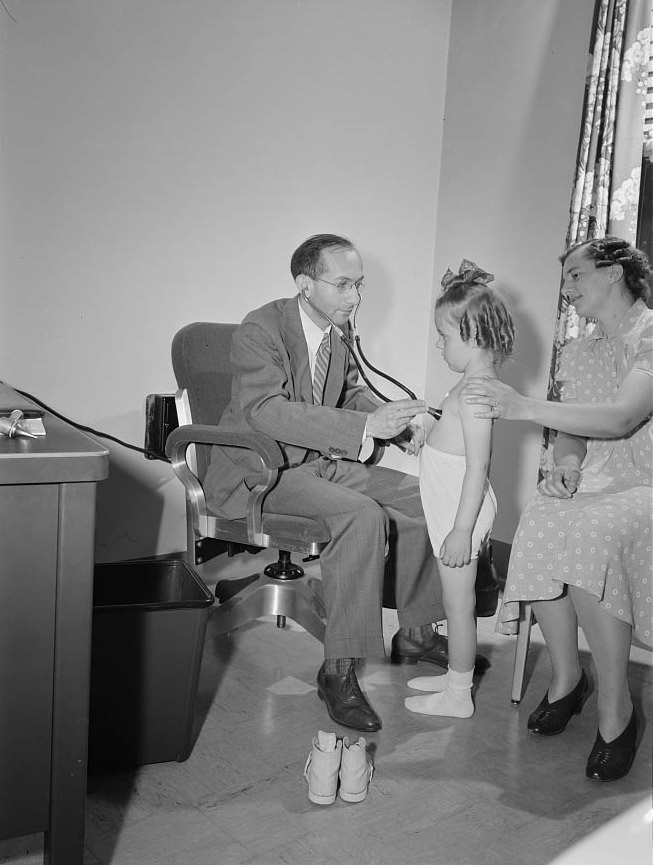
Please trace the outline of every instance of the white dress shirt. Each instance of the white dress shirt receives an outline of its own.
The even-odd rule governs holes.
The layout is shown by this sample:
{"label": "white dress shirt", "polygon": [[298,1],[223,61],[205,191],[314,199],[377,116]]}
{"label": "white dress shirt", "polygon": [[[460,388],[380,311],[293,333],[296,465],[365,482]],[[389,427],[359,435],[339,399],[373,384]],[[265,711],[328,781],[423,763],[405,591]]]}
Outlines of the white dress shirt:
{"label": "white dress shirt", "polygon": [[316,355],[325,333],[331,331],[331,325],[329,325],[323,330],[309,317],[298,300],[299,313],[306,342],[308,351],[310,369],[312,380],[314,379]]}

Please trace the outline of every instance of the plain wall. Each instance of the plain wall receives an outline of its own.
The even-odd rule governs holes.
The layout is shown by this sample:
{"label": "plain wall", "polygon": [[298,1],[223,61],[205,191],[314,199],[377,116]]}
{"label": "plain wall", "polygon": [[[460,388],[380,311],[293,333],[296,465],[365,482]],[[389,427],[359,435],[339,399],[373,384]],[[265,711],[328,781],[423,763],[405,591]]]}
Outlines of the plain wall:
{"label": "plain wall", "polygon": [[[0,379],[34,394],[70,418],[143,446],[145,395],[175,390],[168,350],[174,331],[191,320],[239,321],[250,308],[295,291],[287,268],[291,252],[307,235],[320,231],[344,232],[357,242],[364,258],[368,287],[358,323],[368,356],[434,402],[444,394],[448,373],[433,348],[431,308],[439,277],[465,255],[491,270],[519,302],[520,354],[514,368],[533,391],[544,391],[554,319],[558,253],[563,245],[578,133],[593,0],[455,0],[130,0],[4,0],[15,21],[0,8],[0,104],[1,264]],[[102,562],[177,550],[185,546],[183,494],[169,467],[111,443],[111,477],[98,488],[97,559]],[[497,537],[510,540],[521,501],[534,484],[539,436],[505,428],[495,448],[493,479],[502,504]],[[415,472],[415,460],[394,454],[387,462]]]}
{"label": "plain wall", "polygon": [[[171,338],[179,327],[192,320],[240,321],[247,311],[275,297],[295,294],[288,267],[292,250],[312,232],[346,233],[360,246],[369,289],[358,321],[367,353],[420,393],[424,392],[450,4],[449,0],[114,0],[33,0],[28,4],[7,1],[15,22],[0,10],[0,87],[2,138],[2,315],[0,319],[0,379],[35,395],[70,418],[143,446],[145,395],[175,390],[169,356]],[[105,561],[177,550],[185,545],[183,490],[168,467],[111,443],[111,475],[98,489],[97,560]]]}

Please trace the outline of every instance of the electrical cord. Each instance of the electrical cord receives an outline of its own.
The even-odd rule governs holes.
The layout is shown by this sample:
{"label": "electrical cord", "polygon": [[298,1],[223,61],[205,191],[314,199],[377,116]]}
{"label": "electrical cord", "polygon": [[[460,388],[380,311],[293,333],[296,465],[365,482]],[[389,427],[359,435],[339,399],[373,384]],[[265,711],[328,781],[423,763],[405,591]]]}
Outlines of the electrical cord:
{"label": "electrical cord", "polygon": [[108,439],[126,448],[143,454],[153,459],[170,463],[168,458],[148,449],[142,448],[124,441],[112,435],[78,423],[65,416],[53,409],[38,398],[31,394],[17,388],[13,387],[16,392],[39,405],[48,412],[67,423],[80,430],[102,438]]}

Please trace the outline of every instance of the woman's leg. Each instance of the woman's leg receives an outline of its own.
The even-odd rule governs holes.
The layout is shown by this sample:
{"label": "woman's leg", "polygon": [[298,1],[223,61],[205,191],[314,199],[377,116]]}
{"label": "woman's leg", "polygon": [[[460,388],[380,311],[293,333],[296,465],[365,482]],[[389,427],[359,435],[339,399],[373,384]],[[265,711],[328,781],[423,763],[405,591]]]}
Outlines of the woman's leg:
{"label": "woman's leg", "polygon": [[552,677],[548,692],[548,701],[552,703],[565,697],[575,688],[581,678],[581,670],[578,652],[578,624],[576,610],[568,593],[552,600],[533,602],[533,609],[547,646],[552,666]]}
{"label": "woman's leg", "polygon": [[569,592],[594,660],[598,681],[598,706],[599,730],[605,742],[611,742],[623,732],[631,716],[633,708],[627,680],[627,671],[632,635],[632,629],[630,625],[605,611],[600,605],[596,597],[581,589],[570,587]]}

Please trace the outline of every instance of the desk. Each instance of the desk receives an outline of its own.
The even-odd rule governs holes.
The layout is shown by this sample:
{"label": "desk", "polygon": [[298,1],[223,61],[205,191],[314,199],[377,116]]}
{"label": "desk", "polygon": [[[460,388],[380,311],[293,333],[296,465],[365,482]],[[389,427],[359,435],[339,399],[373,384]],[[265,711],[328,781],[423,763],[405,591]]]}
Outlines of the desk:
{"label": "desk", "polygon": [[[82,865],[84,854],[84,830],[93,578],[96,482],[108,476],[108,450],[92,439],[47,412],[43,420],[47,435],[37,439],[0,437],[0,839],[45,832],[45,862],[49,865]],[[0,382],[0,409],[31,408],[36,406]]]}

